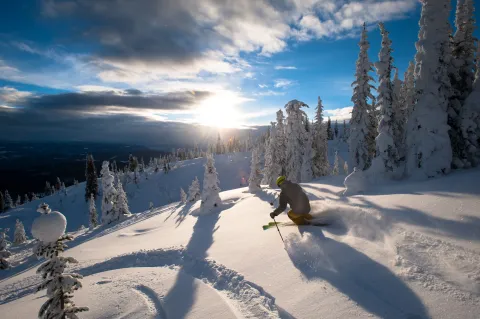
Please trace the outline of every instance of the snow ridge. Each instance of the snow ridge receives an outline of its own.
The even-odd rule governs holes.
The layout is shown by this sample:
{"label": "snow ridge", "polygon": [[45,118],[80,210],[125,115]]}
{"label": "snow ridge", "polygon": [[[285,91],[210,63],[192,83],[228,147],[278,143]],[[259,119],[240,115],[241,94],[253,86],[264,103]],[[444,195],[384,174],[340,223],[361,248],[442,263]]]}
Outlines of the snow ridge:
{"label": "snow ridge", "polygon": [[180,267],[183,272],[208,284],[218,291],[225,293],[228,298],[237,306],[242,314],[246,318],[281,318],[280,311],[275,304],[275,298],[262,289],[263,288],[247,280],[239,273],[211,260],[205,259],[199,259],[189,254],[184,247],[174,247],[166,249],[144,250],[129,254],[121,255],[93,265],[77,270],[84,276],[90,275],[120,268],[141,267]]}

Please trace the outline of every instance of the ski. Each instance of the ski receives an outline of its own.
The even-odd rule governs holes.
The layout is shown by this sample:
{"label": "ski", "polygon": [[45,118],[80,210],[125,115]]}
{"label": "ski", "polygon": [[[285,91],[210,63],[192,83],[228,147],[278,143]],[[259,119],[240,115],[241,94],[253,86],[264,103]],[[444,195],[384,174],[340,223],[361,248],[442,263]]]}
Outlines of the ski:
{"label": "ski", "polygon": [[[328,226],[331,224],[321,223],[312,223],[304,225],[296,225],[295,223],[291,222],[278,222],[276,223],[279,227],[294,226],[312,226],[321,227]],[[263,230],[266,230],[271,228],[275,228],[275,222],[270,222],[266,225],[264,225],[262,226]]]}

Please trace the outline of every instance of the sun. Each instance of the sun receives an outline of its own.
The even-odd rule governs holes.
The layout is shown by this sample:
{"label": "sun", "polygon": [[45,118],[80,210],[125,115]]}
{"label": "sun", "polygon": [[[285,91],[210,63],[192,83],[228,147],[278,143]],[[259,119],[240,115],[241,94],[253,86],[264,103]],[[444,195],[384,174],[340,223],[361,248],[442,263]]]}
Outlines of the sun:
{"label": "sun", "polygon": [[195,122],[208,126],[220,127],[227,128],[240,127],[241,114],[237,106],[241,101],[234,93],[228,92],[220,92],[213,96],[203,101],[198,110],[198,115]]}

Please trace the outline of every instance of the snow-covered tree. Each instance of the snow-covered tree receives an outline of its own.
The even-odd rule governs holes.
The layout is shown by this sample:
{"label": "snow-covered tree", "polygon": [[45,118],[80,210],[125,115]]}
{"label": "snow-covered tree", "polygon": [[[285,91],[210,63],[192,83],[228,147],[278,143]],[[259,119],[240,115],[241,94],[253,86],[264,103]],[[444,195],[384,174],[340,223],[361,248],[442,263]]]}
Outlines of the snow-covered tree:
{"label": "snow-covered tree", "polygon": [[55,190],[58,191],[61,189],[61,183],[62,183],[59,177],[58,176],[56,182],[55,186]]}
{"label": "snow-covered tree", "polygon": [[24,198],[24,204],[30,202],[30,199],[27,193],[26,195],[25,193]]}
{"label": "snow-covered tree", "polygon": [[31,201],[38,200],[38,198],[36,193],[32,193],[32,197]]}
{"label": "snow-covered tree", "polygon": [[61,193],[65,196],[67,196],[67,189],[64,182],[61,183],[61,187],[60,189]]}
{"label": "snow-covered tree", "polygon": [[21,206],[22,204],[21,200],[21,196],[19,195],[17,195],[17,199],[15,205],[17,207]]}
{"label": "snow-covered tree", "polygon": [[45,196],[53,195],[52,194],[52,187],[49,181],[46,181],[44,190]]}
{"label": "snow-covered tree", "polygon": [[349,173],[349,169],[347,161],[344,161],[343,170],[345,175],[348,175]]}
{"label": "snow-covered tree", "polygon": [[458,168],[469,167],[471,164],[468,158],[468,152],[469,142],[463,137],[462,126],[462,114],[465,101],[472,91],[474,79],[475,39],[474,34],[475,26],[474,7],[473,0],[457,0],[457,6],[455,23],[456,29],[451,45],[452,49],[452,56],[449,68],[449,76],[452,88],[448,106],[448,124],[450,127],[449,134],[452,147],[452,168]]}
{"label": "snow-covered tree", "polygon": [[121,220],[131,215],[131,213],[129,210],[128,203],[128,199],[126,194],[120,181],[118,181],[116,185],[117,194],[115,198],[114,211],[115,209],[115,219],[117,220]]}
{"label": "snow-covered tree", "polygon": [[27,238],[23,223],[18,219],[17,218],[16,222],[14,234],[14,243],[16,244],[20,244],[24,243],[27,239]]}
{"label": "snow-covered tree", "polygon": [[338,125],[338,120],[335,120],[334,129],[334,135],[337,140],[339,134]]}
{"label": "snow-covered tree", "polygon": [[180,198],[182,203],[185,204],[187,201],[187,195],[183,189],[182,187],[180,190]]}
{"label": "snow-covered tree", "polygon": [[314,134],[313,147],[314,157],[312,162],[312,166],[313,172],[314,177],[318,177],[325,176],[329,175],[330,166],[328,160],[328,141],[326,127],[325,123],[323,121],[323,106],[322,101],[320,97],[318,97],[318,102],[316,110],[315,119],[313,127]]}
{"label": "snow-covered tree", "polygon": [[89,228],[92,230],[96,227],[98,226],[98,215],[96,209],[95,203],[95,199],[93,194],[92,193],[89,202]]}
{"label": "snow-covered tree", "polygon": [[207,160],[205,166],[202,194],[202,200],[201,204],[202,208],[211,209],[209,208],[220,206],[221,200],[219,194],[220,190],[218,176],[215,166],[214,158],[212,154],[207,154]]}
{"label": "snow-covered tree", "polygon": [[356,63],[356,71],[355,75],[356,79],[352,84],[353,88],[353,93],[352,100],[353,104],[352,117],[350,121],[350,135],[349,139],[350,165],[351,170],[355,167],[359,170],[365,170],[370,167],[375,148],[375,144],[372,127],[374,129],[374,111],[370,109],[373,107],[368,104],[368,99],[374,98],[370,91],[374,88],[369,82],[374,80],[368,73],[373,70],[373,66],[368,57],[368,50],[370,45],[367,39],[367,34],[366,25],[364,25],[360,42],[359,43],[360,51],[358,59]]}
{"label": "snow-covered tree", "polygon": [[301,182],[301,171],[305,146],[304,137],[305,139],[305,129],[304,120],[305,114],[301,108],[305,106],[308,107],[305,103],[297,100],[292,100],[285,105],[287,116],[286,134],[287,142],[286,158],[287,162],[286,173],[289,180],[293,182]]}
{"label": "snow-covered tree", "polygon": [[332,171],[332,175],[339,175],[339,160],[338,151],[335,151],[334,164]]}
{"label": "snow-covered tree", "polygon": [[396,149],[398,153],[398,159],[400,160],[404,159],[405,153],[405,148],[404,141],[406,121],[405,110],[405,101],[403,87],[404,87],[403,83],[399,78],[398,72],[398,68],[395,68],[395,73],[394,77],[393,84],[392,106],[394,114],[393,132],[394,144]]}
{"label": "snow-covered tree", "polygon": [[5,204],[5,210],[6,210],[10,209],[14,207],[13,205],[13,201],[8,191],[9,190],[5,190],[4,198]]}
{"label": "snow-covered tree", "polygon": [[74,178],[73,183],[74,186],[77,186],[78,184],[78,180]]}
{"label": "snow-covered tree", "polygon": [[268,184],[271,188],[276,186],[276,178],[282,174],[282,169],[280,164],[276,157],[277,153],[277,130],[275,122],[271,122],[270,135],[267,141],[265,156],[265,166],[263,171],[264,175],[262,182],[264,184]]}
{"label": "snow-covered tree", "polygon": [[115,211],[115,202],[117,194],[117,191],[114,186],[114,177],[109,168],[109,162],[105,160],[102,164],[102,168],[101,172],[102,178],[102,191],[103,195],[102,202],[102,224],[108,224],[113,221],[117,220],[117,215]]}
{"label": "snow-covered tree", "polygon": [[0,227],[0,270],[4,270],[9,268],[10,266],[9,261],[8,263],[7,258],[11,256],[11,254],[7,249],[8,243],[7,239],[8,237],[6,233],[10,230],[8,229],[1,229]]}
{"label": "snow-covered tree", "polygon": [[86,201],[90,200],[91,194],[93,194],[95,199],[97,198],[98,190],[98,183],[96,170],[93,157],[92,155],[88,155],[86,159],[86,169],[85,173],[86,179],[85,200]]}
{"label": "snow-covered tree", "polygon": [[191,202],[195,202],[201,198],[200,187],[200,185],[197,177],[196,176],[189,188],[189,201]]}
{"label": "snow-covered tree", "polygon": [[407,121],[412,113],[416,102],[415,98],[416,94],[415,89],[415,77],[414,73],[415,69],[415,65],[411,60],[407,70],[405,73],[404,78],[403,92],[402,93],[404,105],[405,113],[405,121]]}
{"label": "snow-covered tree", "polygon": [[450,0],[423,0],[422,11],[420,21],[419,39],[416,45],[417,51],[415,58],[416,62],[415,83],[417,94],[417,102],[409,120],[407,135],[408,156],[407,161],[407,175],[419,178],[432,177],[448,173],[452,162],[452,150],[448,131],[449,127],[447,123],[448,91],[450,84],[448,76],[448,64],[450,60],[448,55],[450,26],[448,20],[450,9]]}
{"label": "snow-covered tree", "polygon": [[382,37],[382,42],[381,49],[379,53],[379,61],[375,63],[376,70],[379,78],[379,82],[377,103],[380,110],[381,118],[379,122],[378,133],[376,140],[376,156],[381,158],[385,172],[392,172],[398,165],[398,154],[394,139],[396,134],[395,129],[395,114],[393,108],[393,91],[391,79],[392,64],[393,60],[391,53],[391,41],[388,36],[389,34],[385,28],[383,23],[379,23],[380,30]]}
{"label": "snow-covered tree", "polygon": [[466,100],[463,108],[461,121],[462,125],[462,135],[467,145],[466,150],[466,157],[468,162],[468,166],[477,166],[480,162],[480,44],[478,47],[477,58],[476,75],[472,93],[469,96]]}
{"label": "snow-covered tree", "polygon": [[261,174],[260,161],[260,153],[257,147],[255,147],[252,151],[251,170],[249,180],[249,191],[251,192],[255,192],[260,190],[261,188],[260,186],[262,178]]}
{"label": "snow-covered tree", "polygon": [[333,140],[334,136],[333,129],[332,131],[331,121],[330,117],[328,117],[327,124],[327,136],[328,140]]}
{"label": "snow-covered tree", "polygon": [[278,110],[276,114],[276,123],[275,140],[276,138],[275,147],[275,153],[274,157],[277,163],[280,167],[280,172],[279,176],[281,175],[285,175],[286,171],[287,162],[286,161],[286,140],[284,120],[284,115],[282,110]]}
{"label": "snow-covered tree", "polygon": [[313,178],[313,160],[314,154],[313,147],[313,139],[314,135],[313,128],[309,125],[308,118],[305,124],[307,124],[305,130],[303,153],[302,157],[301,178],[301,182],[310,182]]}
{"label": "snow-covered tree", "polygon": [[41,307],[38,316],[41,319],[78,319],[76,314],[81,312],[88,311],[89,307],[77,307],[72,299],[74,291],[83,287],[80,281],[83,277],[75,273],[64,273],[66,267],[70,264],[79,263],[72,257],[64,257],[60,255],[67,246],[64,242],[73,240],[73,237],[69,235],[64,235],[55,242],[46,244],[42,242],[37,246],[36,251],[37,258],[44,257],[48,260],[37,269],[37,273],[41,274],[43,281],[37,288],[37,292],[46,289],[47,300]]}

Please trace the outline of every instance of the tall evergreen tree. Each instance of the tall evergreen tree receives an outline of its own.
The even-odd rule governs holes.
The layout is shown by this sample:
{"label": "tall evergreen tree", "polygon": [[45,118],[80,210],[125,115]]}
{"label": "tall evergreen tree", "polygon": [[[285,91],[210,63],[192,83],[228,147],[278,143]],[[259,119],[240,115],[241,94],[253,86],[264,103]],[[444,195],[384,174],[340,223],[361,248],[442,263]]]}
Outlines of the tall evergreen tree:
{"label": "tall evergreen tree", "polygon": [[282,110],[278,110],[276,114],[276,121],[277,119],[276,129],[275,156],[274,156],[277,162],[280,166],[280,175],[286,175],[286,168],[287,164],[286,159],[286,138],[285,131],[286,133],[284,122],[284,115]]}
{"label": "tall evergreen tree", "polygon": [[85,199],[87,202],[90,198],[91,194],[93,194],[95,200],[97,198],[98,192],[98,183],[96,170],[94,160],[92,155],[91,154],[87,156],[86,161],[86,170],[85,174],[86,178]]}
{"label": "tall evergreen tree", "polygon": [[199,200],[201,196],[200,189],[200,185],[197,177],[195,177],[195,178],[192,182],[191,186],[189,188],[189,201],[191,202],[195,202]]}
{"label": "tall evergreen tree", "polygon": [[416,102],[415,79],[414,71],[415,69],[415,65],[411,60],[408,67],[408,68],[404,75],[405,79],[403,88],[404,92],[402,94],[404,98],[405,118],[407,122],[410,116],[413,111]]}
{"label": "tall evergreen tree", "polygon": [[313,128],[314,132],[314,137],[313,146],[314,156],[312,165],[313,173],[314,177],[318,177],[325,176],[329,175],[330,166],[328,160],[328,139],[327,134],[326,125],[323,120],[323,106],[322,101],[319,96],[316,110],[314,126]]}
{"label": "tall evergreen tree", "polygon": [[376,156],[381,159],[385,172],[392,172],[398,165],[398,153],[394,142],[394,138],[396,134],[395,129],[395,114],[393,108],[393,89],[391,79],[392,67],[393,59],[391,55],[391,41],[388,36],[389,34],[385,28],[383,23],[379,23],[380,30],[382,37],[382,43],[379,55],[379,61],[375,63],[379,80],[378,95],[377,102],[380,109],[381,117],[379,124],[378,133],[376,140]]}
{"label": "tall evergreen tree", "polygon": [[478,47],[477,58],[476,75],[472,93],[469,96],[466,100],[462,113],[462,117],[461,121],[462,125],[462,135],[467,145],[466,157],[468,162],[468,166],[477,166],[480,162],[480,44]]}
{"label": "tall evergreen tree", "polygon": [[412,130],[407,132],[408,145],[407,174],[419,178],[432,177],[448,173],[452,162],[452,150],[448,131],[449,127],[447,123],[448,91],[450,84],[448,76],[448,64],[451,59],[448,55],[450,26],[448,20],[450,9],[450,0],[423,0],[420,22],[419,40],[416,45],[417,51],[415,58],[416,63],[415,80],[415,85],[417,93],[417,102],[409,120],[409,126]]}
{"label": "tall evergreen tree", "polygon": [[68,246],[64,243],[74,239],[69,235],[64,235],[55,242],[46,244],[40,243],[36,250],[37,257],[44,257],[48,260],[37,269],[37,273],[41,274],[44,281],[37,287],[37,291],[46,289],[47,300],[41,307],[38,316],[41,319],[74,319],[79,318],[75,315],[80,312],[88,311],[89,307],[77,307],[72,300],[74,291],[83,287],[80,281],[83,277],[75,273],[63,273],[68,264],[74,264],[79,262],[71,257],[64,257],[60,255]]}
{"label": "tall evergreen tree", "polygon": [[185,204],[187,201],[187,195],[183,189],[182,187],[180,190],[180,198],[182,203]]}
{"label": "tall evergreen tree", "polygon": [[262,182],[263,184],[267,184],[271,187],[275,187],[277,177],[281,175],[281,167],[278,160],[276,158],[276,153],[277,131],[276,127],[275,122],[271,122],[270,130],[270,134],[267,145],[265,155],[265,159],[264,174]]}
{"label": "tall evergreen tree", "polygon": [[338,126],[338,120],[335,120],[334,128],[334,132],[335,138],[338,138],[339,133]]}
{"label": "tall evergreen tree", "polygon": [[23,223],[18,219],[17,218],[16,222],[14,234],[14,243],[18,245],[24,243],[27,239],[27,238]]}
{"label": "tall evergreen tree", "polygon": [[261,174],[260,161],[260,153],[257,147],[255,147],[252,152],[251,169],[249,180],[249,191],[251,192],[255,192],[261,190],[261,186],[260,185],[262,178]]}
{"label": "tall evergreen tree", "polygon": [[96,227],[98,226],[98,216],[95,205],[95,199],[92,193],[91,196],[89,200],[89,228],[92,230]]}
{"label": "tall evergreen tree", "polygon": [[120,181],[117,181],[116,187],[117,193],[116,197],[115,198],[114,208],[115,212],[115,220],[122,220],[127,217],[131,215],[128,205],[128,199],[126,194]]}
{"label": "tall evergreen tree", "polygon": [[472,165],[468,159],[468,141],[463,137],[462,126],[462,114],[465,101],[472,91],[475,74],[474,75],[475,43],[476,40],[473,34],[475,29],[474,7],[473,0],[457,0],[457,6],[455,23],[456,29],[452,42],[452,58],[449,67],[449,76],[452,87],[451,96],[449,97],[448,112],[448,124],[450,127],[449,134],[451,142],[453,155],[452,164],[452,168],[462,168]]}
{"label": "tall evergreen tree", "polygon": [[404,140],[405,135],[406,119],[404,89],[404,84],[399,78],[398,72],[398,68],[395,68],[395,73],[393,83],[392,107],[394,114],[393,132],[394,144],[397,150],[398,154],[398,159],[403,160],[405,156],[405,144],[404,146],[405,138]]}
{"label": "tall evergreen tree", "polygon": [[314,154],[313,147],[313,129],[309,123],[308,118],[306,118],[305,123],[304,142],[302,159],[301,176],[301,182],[310,182],[313,178],[313,160]]}
{"label": "tall evergreen tree", "polygon": [[331,125],[331,121],[330,117],[328,117],[327,124],[327,136],[328,140],[333,140],[334,135]]}
{"label": "tall evergreen tree", "polygon": [[205,166],[202,195],[202,200],[201,204],[202,208],[207,209],[207,210],[220,205],[221,201],[219,194],[220,190],[218,176],[215,166],[215,162],[214,158],[212,154],[207,154],[207,160]]}
{"label": "tall evergreen tree", "polygon": [[10,264],[7,260],[11,255],[10,251],[7,250],[8,243],[7,240],[8,237],[6,233],[10,230],[8,229],[1,229],[0,227],[0,270],[4,270],[9,268]]}
{"label": "tall evergreen tree", "polygon": [[113,174],[109,171],[109,162],[105,160],[102,164],[102,168],[101,172],[102,178],[102,192],[103,196],[102,201],[102,224],[108,224],[116,220],[115,204],[117,193],[117,191],[114,186],[114,178]]}
{"label": "tall evergreen tree", "polygon": [[4,198],[5,204],[5,210],[6,210],[10,209],[14,207],[12,198],[11,197],[8,191],[9,190],[5,190]]}
{"label": "tall evergreen tree", "polygon": [[336,149],[335,154],[334,161],[334,165],[332,171],[332,175],[339,175],[339,159],[338,152]]}
{"label": "tall evergreen tree", "polygon": [[51,185],[49,181],[46,181],[44,190],[45,196],[48,196],[52,194],[52,189]]}
{"label": "tall evergreen tree", "polygon": [[300,108],[305,107],[309,107],[304,103],[297,100],[292,100],[285,105],[287,116],[286,136],[287,138],[287,150],[286,154],[287,166],[286,171],[288,179],[293,182],[301,182],[301,170],[305,145],[304,139],[305,137],[305,126],[304,124],[305,112]]}
{"label": "tall evergreen tree", "polygon": [[370,91],[374,88],[369,82],[374,80],[368,73],[373,70],[373,66],[368,57],[368,50],[370,45],[367,39],[367,33],[366,26],[364,23],[361,39],[359,43],[360,51],[356,66],[356,79],[352,84],[353,88],[354,86],[352,100],[353,104],[352,117],[350,121],[350,134],[349,141],[350,163],[350,170],[355,167],[359,170],[365,170],[370,167],[374,151],[374,147],[375,143],[373,133],[374,127],[374,113],[370,104],[368,104],[368,100],[374,98]]}

